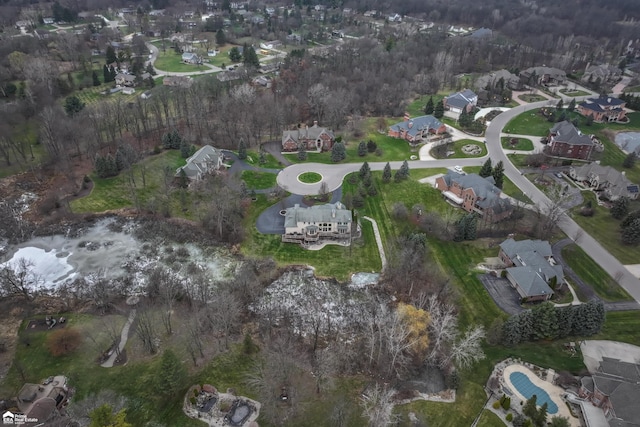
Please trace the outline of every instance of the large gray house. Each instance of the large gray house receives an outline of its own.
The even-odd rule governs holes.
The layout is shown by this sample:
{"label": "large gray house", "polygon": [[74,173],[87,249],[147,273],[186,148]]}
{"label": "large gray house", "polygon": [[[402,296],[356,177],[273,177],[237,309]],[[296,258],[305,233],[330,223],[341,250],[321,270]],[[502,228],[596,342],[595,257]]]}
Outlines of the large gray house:
{"label": "large gray house", "polygon": [[209,145],[205,145],[197,151],[190,157],[186,160],[186,164],[176,170],[176,177],[180,177],[183,171],[187,178],[191,181],[195,181],[201,179],[206,174],[219,169],[223,166],[223,155],[221,151]]}
{"label": "large gray house", "polygon": [[339,241],[346,244],[350,244],[351,239],[352,221],[352,212],[339,202],[334,204],[315,205],[310,207],[302,207],[297,204],[293,207],[286,209],[285,214],[285,232],[282,236],[282,242],[298,243],[303,245],[310,244],[317,244],[329,241]]}

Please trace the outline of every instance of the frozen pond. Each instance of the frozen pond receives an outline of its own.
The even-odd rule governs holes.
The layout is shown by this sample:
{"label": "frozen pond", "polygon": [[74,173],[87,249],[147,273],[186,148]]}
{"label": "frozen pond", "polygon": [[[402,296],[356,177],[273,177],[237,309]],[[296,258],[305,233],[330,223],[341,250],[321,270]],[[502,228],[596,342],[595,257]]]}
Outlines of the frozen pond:
{"label": "frozen pond", "polygon": [[633,151],[640,152],[640,132],[621,132],[615,135],[615,143],[623,150],[628,153]]}
{"label": "frozen pond", "polygon": [[[6,261],[0,267],[8,266],[16,267],[20,259],[28,260],[32,265],[33,274],[38,277],[39,287],[43,289],[55,290],[59,286],[76,278],[97,275],[109,278],[116,278],[131,273],[131,269],[142,272],[159,264],[173,265],[166,253],[173,253],[175,249],[180,249],[188,261],[196,265],[202,270],[206,270],[210,280],[224,279],[238,264],[229,254],[217,249],[206,251],[193,244],[179,245],[168,242],[163,244],[142,242],[133,235],[134,223],[128,223],[119,231],[113,231],[108,225],[114,221],[107,219],[90,226],[76,237],[57,235],[37,237],[16,246],[9,248],[5,257]],[[143,283],[145,274],[135,274],[136,280]]]}

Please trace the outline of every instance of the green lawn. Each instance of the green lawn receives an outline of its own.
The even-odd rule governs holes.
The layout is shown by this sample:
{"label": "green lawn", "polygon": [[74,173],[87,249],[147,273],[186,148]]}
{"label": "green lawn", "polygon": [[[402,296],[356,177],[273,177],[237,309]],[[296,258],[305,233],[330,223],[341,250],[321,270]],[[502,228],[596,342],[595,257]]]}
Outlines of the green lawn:
{"label": "green lawn", "polygon": [[275,187],[276,183],[276,174],[268,172],[261,172],[250,170],[243,170],[241,178],[246,184],[248,189],[266,189],[270,188]]}
{"label": "green lawn", "polygon": [[577,245],[571,244],[562,249],[562,255],[567,263],[585,282],[589,284],[600,297],[608,301],[626,301],[633,300],[613,279],[613,278],[596,263]]}
{"label": "green lawn", "polygon": [[[92,174],[94,186],[90,194],[82,198],[74,200],[70,203],[72,211],[78,213],[101,212],[129,207],[134,207],[135,203],[129,180],[129,173],[125,171],[115,177],[103,179]],[[169,168],[170,181],[172,181],[176,169],[185,164],[185,160],[180,155],[179,150],[171,150],[144,159],[141,163],[133,166],[133,176],[135,183],[135,194],[139,201],[141,206],[145,206],[152,198],[164,195],[164,174],[165,168]],[[178,196],[178,191],[171,194],[171,212],[182,212]],[[145,184],[143,184],[142,172],[145,172]]]}
{"label": "green lawn", "polygon": [[543,101],[548,98],[546,98],[537,94],[523,94],[517,97],[519,98],[519,99],[528,103],[532,103],[536,102]]}
{"label": "green lawn", "polygon": [[591,93],[580,90],[574,89],[560,89],[560,92],[565,95],[571,97],[577,97],[591,95],[589,94]]}
{"label": "green lawn", "polygon": [[478,422],[477,427],[504,427],[505,423],[495,414],[488,410],[484,410]]}
{"label": "green lawn", "polygon": [[511,144],[511,138],[507,137],[502,137],[501,140],[502,147],[506,149],[518,150],[527,151],[532,151],[534,148],[533,143],[531,140],[524,138],[518,138],[518,142],[514,145]]}
{"label": "green lawn", "polygon": [[[636,264],[640,258],[640,246],[624,246],[620,240],[620,234],[619,221],[612,218],[608,209],[602,206],[598,206],[594,194],[590,192],[585,191],[582,193],[585,201],[591,200],[595,213],[592,217],[585,217],[579,214],[580,206],[573,208],[570,212],[571,217],[584,229],[623,264]],[[630,210],[640,209],[640,201],[632,201]]]}
{"label": "green lawn", "polygon": [[427,103],[430,97],[433,97],[433,102],[435,106],[437,102],[442,102],[443,98],[450,92],[442,91],[435,95],[425,95],[421,96],[412,102],[407,106],[406,110],[410,115],[412,117],[417,117],[425,115],[424,110]]}
{"label": "green lawn", "polygon": [[260,153],[254,150],[247,150],[247,157],[245,161],[249,164],[257,167],[271,169],[282,169],[283,167],[282,163],[277,160],[274,156],[269,153],[264,152],[263,154],[265,163],[260,163]]}
{"label": "green lawn", "polygon": [[304,183],[316,183],[321,181],[323,176],[315,172],[304,172],[298,176],[298,180],[299,180]]}
{"label": "green lawn", "polygon": [[549,122],[542,115],[538,114],[539,109],[536,109],[527,111],[519,115],[510,121],[505,127],[503,132],[508,133],[537,136],[547,136],[551,127],[553,127],[554,123]]}
{"label": "green lawn", "polygon": [[160,49],[156,60],[154,66],[159,70],[171,72],[191,72],[196,73],[202,71],[208,70],[209,68],[203,65],[193,65],[182,63],[182,54],[176,53],[174,49],[167,48],[165,53]]}

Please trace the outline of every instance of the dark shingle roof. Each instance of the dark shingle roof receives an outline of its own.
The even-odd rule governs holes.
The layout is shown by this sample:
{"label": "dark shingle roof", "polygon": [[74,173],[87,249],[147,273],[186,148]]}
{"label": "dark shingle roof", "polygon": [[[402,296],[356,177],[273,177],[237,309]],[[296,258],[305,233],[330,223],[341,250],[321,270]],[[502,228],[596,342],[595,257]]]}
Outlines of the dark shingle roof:
{"label": "dark shingle roof", "polygon": [[575,145],[593,145],[593,142],[589,136],[583,134],[577,130],[573,124],[566,120],[561,122],[556,123],[550,130],[551,133],[556,135],[555,138],[556,141],[570,144]]}
{"label": "dark shingle roof", "polygon": [[397,123],[391,126],[391,130],[398,132],[402,130],[406,131],[410,135],[414,137],[420,132],[439,129],[442,125],[442,123],[432,115],[426,115],[417,117]]}

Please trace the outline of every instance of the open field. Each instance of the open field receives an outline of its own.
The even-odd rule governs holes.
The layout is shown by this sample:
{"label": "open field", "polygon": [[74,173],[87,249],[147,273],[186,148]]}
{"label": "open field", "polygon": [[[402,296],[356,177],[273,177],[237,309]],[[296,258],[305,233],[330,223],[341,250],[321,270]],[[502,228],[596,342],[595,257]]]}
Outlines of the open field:
{"label": "open field", "polygon": [[160,49],[154,65],[158,70],[170,72],[192,72],[194,73],[210,69],[203,65],[196,65],[186,64],[182,62],[182,54],[176,53],[175,49],[167,48],[165,53]]}
{"label": "open field", "polygon": [[565,247],[562,251],[562,256],[569,266],[588,284],[589,284],[600,297],[607,301],[629,301],[633,300],[627,293],[627,292],[618,285],[613,278],[589,257],[579,246],[573,244]]}
{"label": "open field", "polygon": [[555,124],[547,121],[548,120],[538,113],[539,109],[535,109],[533,110],[527,111],[519,115],[513,119],[505,126],[503,131],[506,133],[510,133],[537,136],[547,136],[551,127]]}

